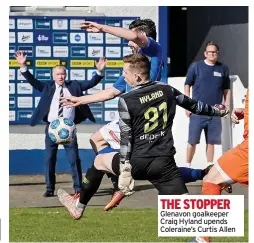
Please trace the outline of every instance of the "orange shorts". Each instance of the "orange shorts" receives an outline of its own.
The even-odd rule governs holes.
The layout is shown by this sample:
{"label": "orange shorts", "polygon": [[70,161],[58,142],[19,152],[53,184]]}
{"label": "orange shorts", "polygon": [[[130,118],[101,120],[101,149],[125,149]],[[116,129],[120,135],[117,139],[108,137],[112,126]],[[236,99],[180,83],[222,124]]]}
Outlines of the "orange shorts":
{"label": "orange shorts", "polygon": [[244,140],[243,142],[234,148],[226,152],[219,158],[217,163],[215,165],[227,182],[232,183],[237,182],[244,185],[248,186],[249,182],[248,177],[249,173],[248,172],[249,169],[248,164],[248,140]]}

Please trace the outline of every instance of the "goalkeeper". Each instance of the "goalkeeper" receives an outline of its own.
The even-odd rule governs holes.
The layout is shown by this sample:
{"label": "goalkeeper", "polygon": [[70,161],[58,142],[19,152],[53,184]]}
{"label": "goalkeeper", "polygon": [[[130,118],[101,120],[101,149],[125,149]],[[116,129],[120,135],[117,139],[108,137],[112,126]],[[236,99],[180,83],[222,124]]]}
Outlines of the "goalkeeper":
{"label": "goalkeeper", "polygon": [[62,189],[58,189],[58,196],[60,201],[68,210],[75,219],[81,218],[87,203],[97,190],[102,179],[104,172],[114,173],[119,176],[119,188],[125,196],[131,195],[134,183],[133,178],[137,180],[149,180],[161,195],[175,195],[188,194],[188,191],[174,160],[175,151],[172,133],[173,120],[175,115],[176,104],[196,114],[222,117],[228,115],[228,110],[223,105],[215,106],[210,106],[193,100],[185,96],[180,92],[172,87],[163,83],[157,82],[149,82],[149,78],[150,64],[148,58],[139,54],[133,54],[128,56],[124,57],[123,75],[127,83],[134,88],[131,92],[124,94],[119,100],[120,130],[121,132],[120,153],[113,153],[97,155],[94,163],[95,168],[102,173],[96,172],[93,178],[97,176],[97,180],[94,179],[94,184],[88,182],[86,188],[83,189],[79,200],[73,198]]}

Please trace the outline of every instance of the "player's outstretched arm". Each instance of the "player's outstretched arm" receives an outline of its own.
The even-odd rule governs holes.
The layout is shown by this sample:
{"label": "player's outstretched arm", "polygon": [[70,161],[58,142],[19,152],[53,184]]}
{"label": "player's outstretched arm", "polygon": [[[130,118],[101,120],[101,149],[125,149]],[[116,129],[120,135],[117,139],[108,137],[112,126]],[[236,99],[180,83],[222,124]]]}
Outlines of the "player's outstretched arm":
{"label": "player's outstretched arm", "polygon": [[106,25],[99,24],[95,22],[87,21],[81,23],[81,29],[84,29],[88,31],[88,32],[92,32],[94,33],[103,32],[108,33],[127,40],[135,42],[138,46],[142,47],[146,47],[148,44],[148,40],[147,36],[139,32],[119,27],[115,27]]}
{"label": "player's outstretched arm", "polygon": [[217,104],[213,106],[206,104],[200,101],[197,101],[186,96],[176,89],[172,87],[171,88],[175,95],[177,104],[178,105],[194,114],[200,115],[213,116],[225,117],[229,114],[229,110],[223,105],[221,104]]}
{"label": "player's outstretched arm", "polygon": [[60,102],[64,106],[71,107],[75,107],[80,105],[87,104],[96,103],[105,101],[110,100],[120,95],[122,92],[118,90],[113,87],[106,89],[91,95],[89,95],[78,97],[73,96],[67,97],[63,97]]}

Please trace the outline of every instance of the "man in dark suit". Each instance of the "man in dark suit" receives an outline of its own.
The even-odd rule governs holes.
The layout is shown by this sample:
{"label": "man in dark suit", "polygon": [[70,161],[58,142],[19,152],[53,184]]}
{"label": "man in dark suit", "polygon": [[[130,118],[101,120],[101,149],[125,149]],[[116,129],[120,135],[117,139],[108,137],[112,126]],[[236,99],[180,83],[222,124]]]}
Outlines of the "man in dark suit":
{"label": "man in dark suit", "polygon": [[[83,92],[97,85],[101,81],[103,77],[101,73],[105,66],[106,62],[105,58],[100,58],[99,62],[95,62],[97,69],[96,75],[88,82],[80,82],[74,81],[66,82],[66,70],[64,66],[55,66],[52,71],[54,81],[43,82],[36,79],[28,70],[25,64],[26,62],[26,55],[19,51],[14,55],[19,64],[21,73],[31,85],[42,93],[40,101],[31,118],[30,125],[33,126],[37,125],[42,120],[47,123],[45,131],[46,136],[45,141],[46,152],[45,156],[46,176],[46,181],[47,189],[43,196],[46,197],[50,197],[54,195],[55,185],[56,180],[55,175],[56,159],[57,155],[58,145],[52,142],[48,134],[49,123],[59,117],[70,118],[77,125],[88,118],[91,121],[95,122],[95,119],[88,105],[84,105],[76,108],[70,107],[71,108],[62,107],[59,101],[61,97],[72,96],[83,96]],[[82,175],[81,162],[79,156],[78,149],[77,138],[76,135],[71,143],[64,145],[71,167],[72,176],[74,184],[73,185],[75,193],[78,196],[82,186]]]}

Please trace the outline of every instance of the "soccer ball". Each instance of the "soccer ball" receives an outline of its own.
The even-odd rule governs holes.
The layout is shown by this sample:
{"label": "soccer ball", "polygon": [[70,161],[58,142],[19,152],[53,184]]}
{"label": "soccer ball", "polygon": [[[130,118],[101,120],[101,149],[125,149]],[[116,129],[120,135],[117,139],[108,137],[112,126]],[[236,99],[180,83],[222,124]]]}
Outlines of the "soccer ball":
{"label": "soccer ball", "polygon": [[76,134],[76,127],[73,121],[72,120],[67,118],[60,117],[50,123],[48,131],[49,136],[52,141],[53,142],[57,144],[66,144],[71,142],[75,136]]}

